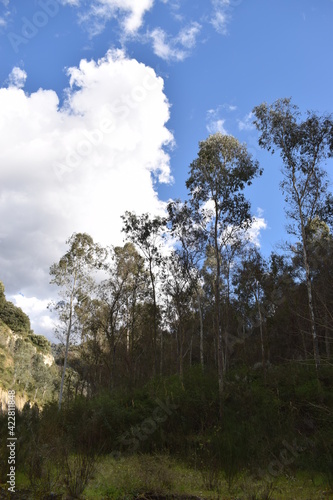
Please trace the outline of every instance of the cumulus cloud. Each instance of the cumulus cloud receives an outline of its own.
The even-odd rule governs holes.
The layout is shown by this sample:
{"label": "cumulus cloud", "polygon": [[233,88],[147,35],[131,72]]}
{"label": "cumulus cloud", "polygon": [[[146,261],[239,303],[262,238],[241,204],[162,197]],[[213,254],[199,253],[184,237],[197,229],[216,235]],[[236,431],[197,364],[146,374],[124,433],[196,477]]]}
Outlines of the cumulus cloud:
{"label": "cumulus cloud", "polygon": [[[110,52],[98,62],[82,60],[79,66],[68,69],[70,83],[65,104],[60,108],[58,95],[52,90],[41,89],[31,94],[25,93],[21,86],[24,77],[16,72],[19,85],[0,89],[0,259],[1,279],[5,284],[8,295],[21,293],[28,299],[48,300],[54,291],[49,285],[48,268],[61,257],[66,249],[64,242],[74,232],[87,232],[103,245],[122,244],[120,215],[126,210],[163,214],[164,206],[158,197],[153,183],[171,181],[169,157],[164,148],[172,143],[172,136],[165,125],[169,118],[169,105],[163,90],[163,80],[149,67],[125,56],[122,51]],[[35,333],[46,333],[40,324]]]}
{"label": "cumulus cloud", "polygon": [[169,35],[163,30],[159,28],[154,29],[149,35],[153,43],[153,49],[155,54],[165,60],[170,61],[182,61],[190,55],[190,50],[195,46],[198,34],[200,34],[201,26],[198,22],[194,22],[182,29],[177,36],[173,37]]}

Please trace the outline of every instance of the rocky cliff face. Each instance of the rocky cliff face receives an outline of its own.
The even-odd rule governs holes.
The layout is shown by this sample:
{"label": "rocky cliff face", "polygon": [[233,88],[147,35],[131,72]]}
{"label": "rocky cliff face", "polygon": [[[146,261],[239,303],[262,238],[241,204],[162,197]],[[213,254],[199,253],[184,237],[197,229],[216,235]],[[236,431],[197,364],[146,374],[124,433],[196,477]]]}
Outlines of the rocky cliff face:
{"label": "rocky cliff face", "polygon": [[36,335],[30,331],[27,333],[23,332],[17,333],[10,329],[7,325],[0,321],[0,412],[7,412],[8,394],[9,389],[15,390],[16,394],[15,400],[17,409],[21,411],[26,401],[36,402],[41,405],[52,396],[54,378],[58,375],[54,357],[51,352],[51,347],[49,342],[44,337]]}
{"label": "rocky cliff face", "polygon": [[55,381],[58,377],[58,370],[55,364],[55,360],[51,350],[51,344],[45,337],[35,334],[31,328],[30,319],[23,311],[12,303],[6,300],[4,286],[0,280],[0,411],[7,411],[8,395],[8,390],[15,390],[16,396],[16,408],[21,411],[26,401],[36,402],[40,405],[52,398],[55,388]]}
{"label": "rocky cliff face", "polygon": [[[5,389],[0,388],[0,412],[7,412],[8,402],[8,390],[3,390]],[[15,400],[16,408],[20,411],[23,409],[24,405],[28,400],[28,399],[25,395],[15,394]]]}

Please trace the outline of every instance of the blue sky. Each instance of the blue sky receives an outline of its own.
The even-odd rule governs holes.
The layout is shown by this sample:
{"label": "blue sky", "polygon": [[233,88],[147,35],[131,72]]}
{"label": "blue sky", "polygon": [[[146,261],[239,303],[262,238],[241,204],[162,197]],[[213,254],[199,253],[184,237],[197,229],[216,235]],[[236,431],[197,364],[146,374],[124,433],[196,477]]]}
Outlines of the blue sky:
{"label": "blue sky", "polygon": [[264,101],[270,103],[281,97],[290,97],[303,110],[311,109],[320,113],[333,112],[333,67],[331,63],[333,42],[333,0],[89,0],[0,0],[0,277],[4,282],[8,295],[32,317],[35,331],[51,336],[51,322],[45,308],[54,292],[49,285],[48,269],[64,252],[66,239],[75,231],[86,231],[103,244],[121,244],[120,215],[127,209],[139,212],[163,213],[164,203],[171,198],[186,198],[185,184],[190,163],[196,158],[199,142],[218,130],[233,135],[247,144],[250,152],[259,160],[264,173],[248,190],[253,212],[257,217],[257,240],[266,256],[286,237],[282,195],[280,191],[279,156],[273,157],[257,147],[257,134],[251,123],[251,109]]}

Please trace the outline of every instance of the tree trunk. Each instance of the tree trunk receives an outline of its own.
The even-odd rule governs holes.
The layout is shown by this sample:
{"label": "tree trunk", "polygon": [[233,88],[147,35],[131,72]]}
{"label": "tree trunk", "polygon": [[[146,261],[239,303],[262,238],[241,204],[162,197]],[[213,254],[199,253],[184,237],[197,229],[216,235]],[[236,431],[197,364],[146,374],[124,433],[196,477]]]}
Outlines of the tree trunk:
{"label": "tree trunk", "polygon": [[227,264],[228,268],[227,273],[227,292],[226,305],[224,322],[225,326],[224,330],[225,334],[224,359],[224,373],[226,373],[228,366],[229,341],[229,312],[230,290],[230,260]]}
{"label": "tree trunk", "polygon": [[200,363],[203,371],[204,369],[204,355],[203,336],[203,323],[202,312],[200,295],[200,291],[198,289],[197,294],[197,299],[199,316],[200,326],[199,338],[200,342]]}
{"label": "tree trunk", "polygon": [[152,269],[152,262],[150,258],[149,263],[149,270],[152,287],[153,299],[153,376],[156,376],[156,372],[157,352],[157,310],[156,297],[155,282],[155,278]]}
{"label": "tree trunk", "polygon": [[259,319],[260,334],[261,344],[262,364],[264,373],[264,379],[266,383],[266,373],[265,352],[264,342],[263,329],[263,322],[260,304],[260,296],[259,283],[257,280],[257,292],[255,296],[257,304]]}
{"label": "tree trunk", "polygon": [[310,267],[308,261],[307,251],[306,244],[306,238],[304,225],[302,219],[301,223],[302,229],[303,249],[303,253],[304,263],[306,274],[306,280],[308,297],[308,301],[310,317],[311,327],[311,331],[313,343],[313,349],[316,371],[320,365],[320,358],[318,340],[316,330],[315,317],[313,303],[312,285],[311,280]]}
{"label": "tree trunk", "polygon": [[179,375],[182,382],[183,382],[183,335],[182,326],[180,326],[179,339],[180,346],[179,347]]}
{"label": "tree trunk", "polygon": [[220,266],[220,256],[218,240],[218,208],[216,200],[215,203],[215,217],[214,240],[215,247],[216,269],[215,294],[215,313],[217,352],[218,378],[219,402],[219,413],[221,419],[223,413],[222,402],[224,386],[224,373],[223,350],[223,343],[221,326],[220,309],[220,277],[221,273]]}
{"label": "tree trunk", "polygon": [[62,376],[60,388],[59,399],[58,408],[61,409],[62,400],[63,394],[64,382],[65,378],[65,374],[67,367],[67,363],[69,347],[69,342],[71,330],[72,322],[71,317],[71,313],[70,315],[70,319],[66,337],[66,343],[64,361]]}
{"label": "tree trunk", "polygon": [[326,303],[325,304],[325,340],[326,356],[327,360],[330,360],[330,334],[328,326],[328,317]]}
{"label": "tree trunk", "polygon": [[192,356],[193,340],[193,335],[191,336],[190,347],[190,357],[189,362],[191,368],[192,366]]}
{"label": "tree trunk", "polygon": [[74,293],[76,285],[76,274],[74,277],[73,289],[71,294],[70,303],[69,321],[67,330],[66,339],[66,343],[63,369],[61,383],[60,388],[58,408],[61,409],[62,400],[65,376],[67,365],[69,346],[70,337],[72,328],[73,315],[73,311]]}
{"label": "tree trunk", "polygon": [[162,377],[163,373],[163,365],[164,347],[163,342],[164,338],[163,337],[163,333],[161,329],[160,338],[161,339],[160,346],[161,346],[160,351],[160,374]]}

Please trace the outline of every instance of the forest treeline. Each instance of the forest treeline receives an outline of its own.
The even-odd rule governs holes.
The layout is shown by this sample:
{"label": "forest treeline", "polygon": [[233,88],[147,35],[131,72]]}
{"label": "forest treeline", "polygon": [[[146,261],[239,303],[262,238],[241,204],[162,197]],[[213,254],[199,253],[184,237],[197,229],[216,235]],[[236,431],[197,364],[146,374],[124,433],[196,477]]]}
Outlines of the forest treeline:
{"label": "forest treeline", "polygon": [[154,217],[126,212],[122,218],[125,245],[103,248],[85,233],[73,234],[68,241],[68,252],[50,269],[51,283],[58,285],[61,299],[52,306],[59,316],[59,334],[65,345],[63,374],[60,392],[59,405],[62,399],[68,360],[80,376],[74,391],[91,396],[102,390],[124,386],[139,387],[156,375],[178,374],[182,380],[184,368],[199,364],[205,369],[215,367],[221,398],[223,393],[225,376],[231,366],[261,366],[265,374],[269,365],[291,360],[313,360],[317,371],[322,361],[331,359],[333,294],[332,196],[324,166],[333,153],[333,122],[331,116],[319,116],[310,112],[304,117],[290,99],[281,99],[271,105],[263,104],[254,109],[255,124],[260,133],[259,144],[268,150],[280,152],[283,178],[281,186],[285,202],[287,229],[292,238],[283,253],[274,253],[265,258],[251,240],[249,231],[254,220],[244,191],[262,171],[243,144],[233,137],[217,133],[200,143],[198,157],[191,163],[187,181],[188,199],[172,201],[167,205],[167,217]]}
{"label": "forest treeline", "polygon": [[[333,200],[325,167],[333,153],[333,118],[312,113],[302,114],[290,99],[280,99],[271,105],[263,104],[253,109],[254,122],[259,132],[259,146],[281,155],[282,188],[289,239],[283,250],[264,257],[250,236],[254,219],[245,192],[263,169],[236,138],[218,133],[199,143],[198,155],[189,167],[187,200],[171,200],[163,217],[127,212],[122,216],[124,245],[103,247],[85,233],[75,233],[67,240],[67,251],[50,269],[51,283],[58,287],[59,297],[50,307],[58,318],[56,334],[61,342],[53,349],[59,369],[52,386],[59,394],[58,400],[44,403],[42,410],[28,403],[17,416],[18,453],[16,466],[26,480],[25,498],[46,498],[51,495],[91,498],[169,498],[188,473],[172,478],[170,461],[176,459],[201,475],[197,491],[215,492],[219,498],[236,498],[230,492],[237,480],[247,481],[242,499],[271,498],[276,479],[286,475],[294,480],[300,470],[314,487],[317,480],[333,492],[333,401],[332,397],[333,261]],[[317,491],[307,489],[301,497],[289,489],[280,498],[319,498]],[[7,420],[0,417],[1,436],[7,435]],[[5,482],[7,468],[5,460],[0,468],[0,480]],[[22,313],[16,321],[30,328],[28,318]],[[134,455],[139,454],[139,466],[128,470]],[[0,451],[4,456],[7,451],[4,437]],[[181,489],[187,499],[191,484]],[[4,314],[11,317],[11,306],[6,306]],[[104,463],[103,473],[96,472]]]}

